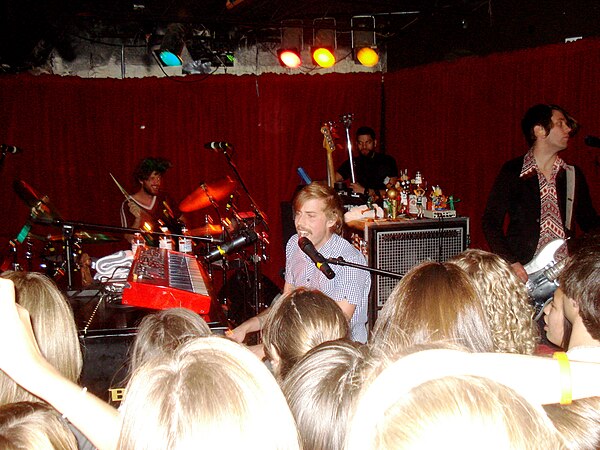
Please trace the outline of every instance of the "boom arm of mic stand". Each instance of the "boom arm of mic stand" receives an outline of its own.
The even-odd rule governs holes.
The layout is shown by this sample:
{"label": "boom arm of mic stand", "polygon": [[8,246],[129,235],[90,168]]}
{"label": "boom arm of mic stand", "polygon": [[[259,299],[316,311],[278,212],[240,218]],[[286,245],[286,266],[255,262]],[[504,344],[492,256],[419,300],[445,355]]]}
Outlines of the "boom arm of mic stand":
{"label": "boom arm of mic stand", "polygon": [[336,258],[326,258],[326,263],[350,267],[368,271],[375,274],[397,279],[402,279],[403,275],[397,273],[371,267],[367,266],[346,261],[341,257]]}
{"label": "boom arm of mic stand", "polygon": [[[104,225],[81,222],[70,221],[48,218],[38,217],[32,219],[36,223],[59,227],[72,227],[87,230],[95,230],[107,232],[111,232],[121,234],[131,234],[138,233],[156,236],[164,236],[166,233],[153,231],[146,231],[135,228],[120,227],[108,225]],[[192,236],[186,235],[185,237],[193,240],[210,242],[215,243],[223,243],[223,241],[212,237],[198,236]],[[168,234],[172,237],[183,237],[184,235],[177,234]]]}
{"label": "boom arm of mic stand", "polygon": [[230,155],[227,151],[227,149],[223,149],[222,152],[226,158],[227,162],[231,167],[237,179],[239,180],[240,184],[248,197],[250,201],[252,209],[257,216],[264,225],[267,231],[269,231],[269,227],[265,216],[262,212],[257,206],[242,178],[237,168]]}

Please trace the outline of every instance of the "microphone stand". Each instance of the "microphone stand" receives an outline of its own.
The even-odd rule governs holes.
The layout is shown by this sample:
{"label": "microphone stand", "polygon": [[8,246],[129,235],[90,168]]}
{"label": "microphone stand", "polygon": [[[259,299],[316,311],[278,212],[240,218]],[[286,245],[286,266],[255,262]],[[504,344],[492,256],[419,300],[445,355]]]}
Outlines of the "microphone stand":
{"label": "microphone stand", "polygon": [[257,206],[249,191],[242,178],[236,166],[226,148],[222,148],[222,152],[233,171],[235,175],[250,201],[250,206],[256,215],[264,225],[266,230],[269,231],[269,227],[265,216],[262,212]]}
{"label": "microphone stand", "polygon": [[[263,224],[267,232],[270,230],[265,216],[256,204],[229,153],[226,148],[222,148],[222,152],[247,196],[250,201],[250,206],[259,222],[255,222],[255,227],[261,223]],[[261,259],[258,254],[258,240],[255,244],[255,253],[253,256],[254,281],[253,292],[253,301],[256,314],[260,311],[262,286],[260,274],[260,261]]]}
{"label": "microphone stand", "polygon": [[403,278],[403,275],[398,273],[392,272],[386,270],[374,268],[367,266],[355,263],[349,262],[345,260],[341,257],[335,258],[325,258],[325,261],[330,264],[350,267],[368,271],[374,274],[380,275],[392,278],[399,279]]}

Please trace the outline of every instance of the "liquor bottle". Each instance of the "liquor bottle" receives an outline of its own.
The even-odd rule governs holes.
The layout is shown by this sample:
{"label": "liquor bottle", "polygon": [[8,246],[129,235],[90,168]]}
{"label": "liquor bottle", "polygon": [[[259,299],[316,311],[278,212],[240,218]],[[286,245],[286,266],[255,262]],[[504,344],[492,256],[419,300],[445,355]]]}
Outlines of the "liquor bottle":
{"label": "liquor bottle", "polygon": [[173,250],[173,241],[170,235],[170,233],[168,227],[164,226],[160,228],[163,234],[159,239],[159,248],[165,248],[163,249]]}

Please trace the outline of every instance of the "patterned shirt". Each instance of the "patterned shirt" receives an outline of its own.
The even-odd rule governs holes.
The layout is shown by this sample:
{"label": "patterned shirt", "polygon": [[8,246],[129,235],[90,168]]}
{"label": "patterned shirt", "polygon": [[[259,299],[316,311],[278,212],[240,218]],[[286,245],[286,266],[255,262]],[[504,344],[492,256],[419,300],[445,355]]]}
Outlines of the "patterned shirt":
{"label": "patterned shirt", "polygon": [[[305,287],[319,290],[336,301],[346,301],[356,307],[350,322],[350,338],[356,341],[366,343],[367,339],[367,317],[368,299],[371,283],[371,278],[368,271],[332,264],[330,265],[336,276],[330,280],[317,268],[315,264],[298,246],[298,235],[294,234],[289,240],[286,247],[286,264],[285,281],[295,287]],[[318,250],[326,258],[334,258],[341,257],[346,261],[366,266],[366,261],[363,255],[346,240],[337,234],[333,234],[331,238]]]}
{"label": "patterned shirt", "polygon": [[[566,170],[567,165],[558,155],[553,165],[550,180],[538,168],[532,149],[530,149],[524,158],[523,167],[521,171],[520,177],[524,178],[537,173],[540,191],[540,235],[536,250],[536,254],[549,242],[556,239],[565,239],[566,235],[563,224],[559,207],[556,186],[556,178],[560,170]],[[566,256],[566,246],[562,246],[555,257]],[[558,255],[563,251],[565,255]]]}

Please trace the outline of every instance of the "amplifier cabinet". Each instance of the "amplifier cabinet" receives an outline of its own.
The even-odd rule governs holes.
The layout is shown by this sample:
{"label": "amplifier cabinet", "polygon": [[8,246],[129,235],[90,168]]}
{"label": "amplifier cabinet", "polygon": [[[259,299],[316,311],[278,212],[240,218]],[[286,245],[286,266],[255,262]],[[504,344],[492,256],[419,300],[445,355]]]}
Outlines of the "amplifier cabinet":
{"label": "amplifier cabinet", "polygon": [[[364,230],[367,247],[367,257],[369,266],[375,268],[403,275],[414,266],[424,261],[429,260],[443,262],[465,250],[469,244],[469,218],[465,217],[452,218],[375,222],[367,223]],[[372,285],[369,303],[369,326],[371,330],[377,316],[377,313],[382,307],[399,280],[381,275],[374,275],[372,279]]]}

